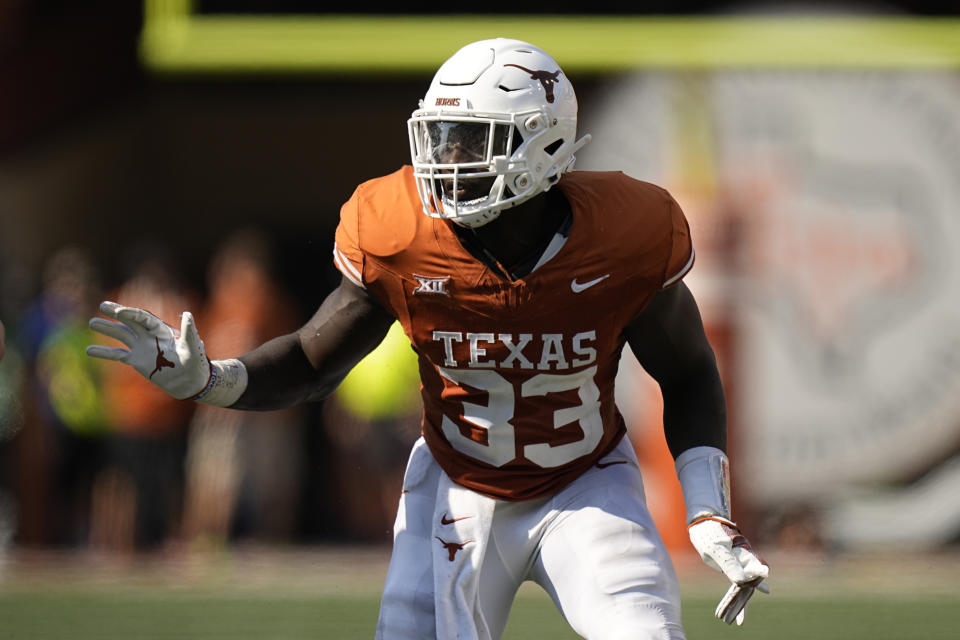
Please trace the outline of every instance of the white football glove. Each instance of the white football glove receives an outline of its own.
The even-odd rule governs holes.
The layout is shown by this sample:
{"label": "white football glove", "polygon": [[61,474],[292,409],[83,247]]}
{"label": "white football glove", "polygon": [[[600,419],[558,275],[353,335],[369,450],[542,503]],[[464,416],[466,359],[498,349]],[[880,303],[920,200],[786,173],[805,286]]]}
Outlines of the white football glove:
{"label": "white football glove", "polygon": [[769,576],[769,567],[752,548],[749,542],[732,521],[718,516],[707,516],[692,523],[688,528],[691,542],[707,565],[724,574],[733,583],[717,607],[714,615],[728,624],[736,623],[742,625],[745,617],[746,605],[756,589],[764,593],[769,593],[769,587],[762,582]]}
{"label": "white football glove", "polygon": [[122,342],[127,348],[113,348],[100,345],[89,345],[85,351],[89,356],[122,362],[131,366],[147,379],[177,399],[194,398],[209,388],[208,384],[213,378],[211,364],[205,353],[204,345],[199,337],[192,314],[184,311],[179,336],[173,329],[151,313],[139,308],[122,306],[114,302],[106,301],[101,303],[100,310],[103,314],[120,322],[114,322],[97,317],[91,319],[89,325],[92,330]]}

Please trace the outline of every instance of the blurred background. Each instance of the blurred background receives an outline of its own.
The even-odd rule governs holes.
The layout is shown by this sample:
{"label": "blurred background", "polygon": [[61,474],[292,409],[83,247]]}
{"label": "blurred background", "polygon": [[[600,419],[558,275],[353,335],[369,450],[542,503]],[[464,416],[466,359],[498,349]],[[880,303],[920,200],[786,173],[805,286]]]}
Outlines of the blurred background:
{"label": "blurred background", "polygon": [[[305,583],[308,602],[330,591],[344,597],[359,574],[372,609],[358,614],[360,634],[370,636],[406,454],[420,427],[414,356],[398,331],[356,369],[332,399],[286,411],[248,414],[171,401],[127,368],[86,358],[82,349],[96,340],[85,324],[103,298],[148,308],[177,327],[182,310],[192,310],[211,357],[232,357],[303,323],[340,279],[330,257],[339,208],[358,184],[410,162],[405,121],[440,63],[466,42],[499,35],[527,40],[550,51],[573,81],[580,101],[580,130],[594,137],[578,156],[577,169],[616,170],[668,187],[690,218],[698,263],[687,280],[701,306],[728,392],[735,517],[768,557],[788,596],[809,598],[813,585],[838,580],[827,568],[845,567],[860,578],[850,589],[872,595],[934,592],[934,600],[912,607],[915,614],[954,630],[960,581],[960,64],[960,19],[933,2],[772,3],[742,2],[593,3],[587,7],[444,6],[441,16],[402,6],[390,14],[336,13],[316,2],[245,0],[0,1],[0,319],[7,335],[0,370],[0,611],[19,611],[27,630],[47,615],[22,606],[55,586],[109,576],[230,590],[253,576],[272,589]],[[617,383],[620,401],[644,470],[648,501],[682,574],[715,591],[723,585],[701,574],[685,534],[681,496],[662,435],[658,389],[627,354]],[[907,637],[878,622],[876,632],[836,637]],[[229,610],[241,637],[251,621]],[[809,629],[796,637],[835,637]],[[351,637],[313,630],[312,637]]]}

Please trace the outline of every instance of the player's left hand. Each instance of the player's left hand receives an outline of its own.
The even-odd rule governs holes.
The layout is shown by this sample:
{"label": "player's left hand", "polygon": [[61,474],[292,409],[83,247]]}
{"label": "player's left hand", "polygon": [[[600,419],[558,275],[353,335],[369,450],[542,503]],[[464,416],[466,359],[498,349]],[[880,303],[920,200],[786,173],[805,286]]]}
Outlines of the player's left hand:
{"label": "player's left hand", "polygon": [[709,516],[694,522],[687,528],[693,545],[707,565],[723,573],[733,583],[715,610],[716,617],[731,625],[735,620],[739,626],[743,624],[747,602],[756,590],[769,594],[769,587],[763,582],[769,575],[769,567],[755,551],[735,523],[717,516]]}

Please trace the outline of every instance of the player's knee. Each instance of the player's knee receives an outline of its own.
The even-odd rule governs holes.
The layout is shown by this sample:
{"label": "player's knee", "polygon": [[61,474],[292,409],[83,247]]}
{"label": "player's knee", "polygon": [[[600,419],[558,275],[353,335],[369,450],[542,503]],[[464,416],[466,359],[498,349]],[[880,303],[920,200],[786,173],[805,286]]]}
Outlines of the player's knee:
{"label": "player's knee", "polygon": [[678,612],[670,604],[661,605],[647,602],[633,602],[631,603],[619,603],[610,609],[597,615],[586,636],[590,640],[685,640]]}
{"label": "player's knee", "polygon": [[431,563],[422,561],[424,557],[430,558],[431,547],[429,539],[409,529],[401,529],[395,539],[394,550],[384,587],[378,624],[377,638],[409,640],[435,637],[434,581]]}
{"label": "player's knee", "polygon": [[377,639],[392,640],[426,640],[435,638],[435,617],[432,574],[414,583],[397,581],[392,584],[388,581],[383,593],[376,637]]}

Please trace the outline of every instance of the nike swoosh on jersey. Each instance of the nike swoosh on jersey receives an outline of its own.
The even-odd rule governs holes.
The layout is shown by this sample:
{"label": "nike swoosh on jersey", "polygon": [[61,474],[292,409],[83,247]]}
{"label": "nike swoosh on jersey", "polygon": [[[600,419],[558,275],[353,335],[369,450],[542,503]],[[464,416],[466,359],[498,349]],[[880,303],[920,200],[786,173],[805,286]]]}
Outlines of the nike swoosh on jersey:
{"label": "nike swoosh on jersey", "polygon": [[603,469],[610,466],[618,464],[626,464],[628,460],[614,460],[616,461],[604,462],[598,462],[594,464],[598,468]]}
{"label": "nike swoosh on jersey", "polygon": [[441,519],[441,525],[448,525],[461,520],[472,518],[472,516],[466,516],[457,518],[449,519],[447,517],[445,513]]}
{"label": "nike swoosh on jersey", "polygon": [[604,275],[589,281],[582,283],[578,283],[575,277],[571,282],[571,288],[573,292],[578,293],[583,291],[597,284],[610,276],[610,274],[606,274]]}

